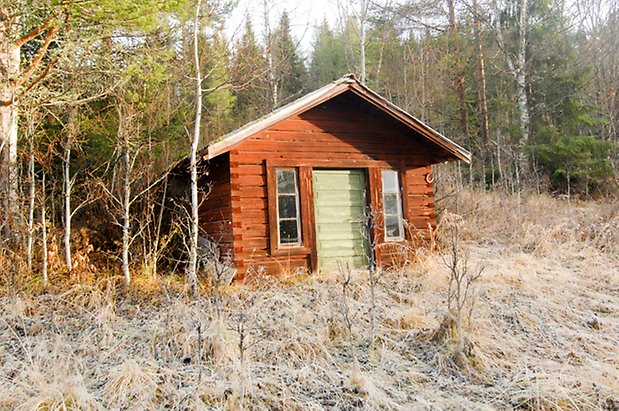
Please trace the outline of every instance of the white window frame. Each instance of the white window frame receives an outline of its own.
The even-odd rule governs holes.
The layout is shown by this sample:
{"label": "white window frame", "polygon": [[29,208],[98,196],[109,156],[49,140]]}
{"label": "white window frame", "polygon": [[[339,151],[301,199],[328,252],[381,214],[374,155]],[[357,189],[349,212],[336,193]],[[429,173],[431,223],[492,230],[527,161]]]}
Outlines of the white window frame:
{"label": "white window frame", "polygon": [[[299,189],[299,174],[297,168],[291,168],[277,167],[275,170],[275,178],[276,186],[275,190],[277,217],[277,226],[278,246],[279,248],[298,247],[303,245],[301,218],[300,200]],[[297,225],[298,242],[290,243],[282,243],[281,236],[280,221],[291,221],[296,219]],[[279,200],[280,196],[292,196],[295,195],[296,217],[291,217],[281,218],[279,212]],[[294,186],[295,190],[294,193],[279,193],[279,186],[277,183],[278,179],[277,178],[280,171],[286,171],[293,172],[294,176]]]}
{"label": "white window frame", "polygon": [[[400,241],[405,239],[403,219],[402,193],[399,174],[397,170],[386,169],[381,171],[382,196],[383,204],[383,217],[384,235],[385,241]],[[385,197],[386,193],[391,195],[395,194],[397,198],[397,214],[387,214],[387,209],[385,205]],[[392,217],[396,216],[398,219],[399,236],[389,236],[386,225],[388,216]],[[385,173],[392,173],[395,175],[397,188],[395,191],[389,191],[385,189]]]}

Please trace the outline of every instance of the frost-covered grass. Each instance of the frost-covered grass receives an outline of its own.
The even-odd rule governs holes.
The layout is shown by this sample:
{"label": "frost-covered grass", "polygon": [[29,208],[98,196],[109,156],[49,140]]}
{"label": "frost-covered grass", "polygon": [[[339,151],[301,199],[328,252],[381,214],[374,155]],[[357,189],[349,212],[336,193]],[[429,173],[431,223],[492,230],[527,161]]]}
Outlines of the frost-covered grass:
{"label": "frost-covered grass", "polygon": [[[300,276],[224,288],[219,315],[209,293],[189,299],[178,280],[138,278],[132,290],[124,290],[121,278],[103,278],[80,285],[62,287],[37,295],[23,291],[12,294],[7,287],[0,302],[0,409],[243,409],[308,409],[364,407],[370,409],[611,409],[619,405],[619,221],[616,204],[580,203],[574,207],[547,197],[529,197],[519,213],[512,197],[467,192],[457,210],[464,219],[463,236],[471,266],[484,265],[468,330],[470,361],[465,367],[454,364],[452,340],[434,338],[446,316],[447,271],[438,254],[422,254],[408,267],[381,275],[376,292],[376,328],[371,333],[371,298],[367,273],[355,273],[344,295],[341,274]],[[352,336],[345,320],[345,312],[350,319]]]}

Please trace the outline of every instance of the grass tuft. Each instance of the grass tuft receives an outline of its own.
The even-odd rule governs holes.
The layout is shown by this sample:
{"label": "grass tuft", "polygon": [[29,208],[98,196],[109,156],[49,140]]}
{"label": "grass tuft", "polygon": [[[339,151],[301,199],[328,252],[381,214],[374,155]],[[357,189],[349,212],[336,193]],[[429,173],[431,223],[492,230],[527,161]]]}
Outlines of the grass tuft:
{"label": "grass tuft", "polygon": [[[527,198],[519,212],[514,198],[493,193],[464,192],[458,207],[462,230],[471,265],[483,264],[486,268],[478,284],[474,312],[467,324],[466,359],[458,358],[453,346],[453,329],[445,303],[449,275],[438,254],[418,252],[405,267],[382,274],[376,289],[375,329],[369,339],[371,300],[368,273],[353,273],[343,303],[342,278],[336,274],[295,276],[284,280],[262,279],[223,288],[218,305],[208,293],[189,299],[181,281],[137,275],[135,285],[128,290],[112,275],[99,274],[82,283],[68,281],[43,293],[3,286],[0,304],[0,409],[293,409],[356,408],[379,409],[610,409],[619,402],[619,334],[619,236],[617,209],[611,204],[583,202],[570,207],[565,202],[545,196]],[[346,307],[350,321],[350,333],[342,313]]]}

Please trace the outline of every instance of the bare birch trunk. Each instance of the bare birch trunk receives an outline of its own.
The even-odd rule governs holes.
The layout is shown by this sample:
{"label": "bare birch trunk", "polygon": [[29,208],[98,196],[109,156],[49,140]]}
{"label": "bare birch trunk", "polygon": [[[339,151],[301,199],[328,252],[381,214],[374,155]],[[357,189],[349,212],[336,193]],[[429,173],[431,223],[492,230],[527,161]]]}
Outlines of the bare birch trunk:
{"label": "bare birch trunk", "polygon": [[[485,70],[485,61],[483,49],[483,45],[481,35],[481,25],[479,13],[479,4],[478,0],[473,0],[473,10],[474,28],[477,50],[477,63],[478,85],[479,113],[479,135],[485,158],[489,154],[489,125],[487,99],[487,90]],[[488,160],[484,159],[484,164]]]}
{"label": "bare birch trunk", "polygon": [[504,178],[505,174],[502,167],[501,154],[501,136],[497,129],[497,132],[495,133],[496,137],[496,150],[497,166],[499,173],[499,177],[501,185],[505,185],[505,180]]}
{"label": "bare birch trunk", "polygon": [[525,148],[528,141],[530,119],[527,93],[526,62],[526,41],[528,25],[528,11],[527,0],[520,0],[519,33],[518,68],[516,72],[516,80],[518,101],[520,134],[520,138],[517,156],[517,161],[516,168],[517,172],[518,194],[518,207],[520,212],[523,183],[522,179],[526,177],[528,170],[528,165],[526,159]]}
{"label": "bare birch trunk", "polygon": [[28,217],[27,255],[27,262],[28,270],[32,272],[32,259],[34,236],[34,221],[35,199],[36,190],[34,148],[33,144],[33,130],[30,130],[29,164],[28,171],[30,182]]}
{"label": "bare birch trunk", "polygon": [[191,196],[190,248],[189,253],[188,279],[191,293],[195,295],[197,288],[197,265],[198,243],[198,231],[199,227],[198,214],[198,197],[197,174],[197,153],[200,136],[202,101],[202,79],[199,56],[198,36],[199,32],[199,20],[201,5],[201,0],[197,0],[194,27],[194,52],[196,83],[196,109],[194,131],[191,143],[190,160]]}
{"label": "bare birch trunk", "polygon": [[488,152],[491,166],[491,184],[494,189],[495,183],[496,185],[495,170],[495,165],[494,156],[492,152]]}
{"label": "bare birch trunk", "polygon": [[124,152],[123,156],[125,171],[123,186],[123,199],[122,204],[123,208],[122,245],[122,262],[125,285],[129,286],[131,281],[131,276],[129,268],[129,257],[130,235],[130,219],[131,189],[130,185],[131,171],[131,164],[129,152],[128,130],[125,130]]}
{"label": "bare birch trunk", "polygon": [[517,154],[518,158],[514,159],[514,163],[516,182],[516,187],[515,187],[517,194],[517,205],[518,210],[519,214],[521,210],[522,198],[522,186],[521,179],[520,158],[520,154]]}
{"label": "bare birch trunk", "polygon": [[63,180],[64,212],[64,237],[63,241],[65,253],[65,263],[69,273],[72,269],[71,242],[70,234],[71,232],[71,222],[72,218],[71,201],[72,183],[70,173],[70,166],[71,154],[70,141],[66,141],[65,143],[63,159]]}
{"label": "bare birch trunk", "polygon": [[528,9],[527,0],[520,0],[519,36],[518,69],[516,79],[517,87],[518,103],[520,118],[520,128],[519,157],[518,161],[521,172],[526,172],[528,168],[526,162],[526,158],[524,150],[529,138],[530,118],[527,91],[526,64],[526,46],[528,26]]}
{"label": "bare birch trunk", "polygon": [[0,28],[0,80],[0,198],[0,204],[5,210],[3,221],[0,221],[0,226],[10,224],[10,220],[14,218],[17,205],[17,171],[16,167],[17,159],[18,115],[18,106],[15,100],[14,91],[10,81],[16,81],[19,74],[20,64],[20,48],[12,45],[8,37],[9,29],[2,24]]}
{"label": "bare birch trunk", "polygon": [[[5,7],[3,2],[0,8],[0,61],[0,206],[4,207],[4,221],[0,221],[0,227],[5,224],[11,224],[11,220],[18,218],[18,182],[17,159],[18,121],[18,91],[22,95],[28,92],[30,88],[48,74],[53,63],[36,79],[25,85],[42,62],[59,27],[53,25],[49,19],[30,31],[15,39],[14,35],[18,34],[23,28],[20,24],[20,14],[11,12]],[[30,62],[26,66],[22,73],[21,60],[21,46],[37,38],[45,31],[44,40],[38,44],[38,48]]]}
{"label": "bare birch trunk", "polygon": [[119,101],[116,107],[118,115],[118,126],[117,135],[118,145],[122,151],[122,163],[124,170],[122,181],[122,195],[118,202],[120,204],[122,213],[122,224],[120,224],[122,229],[122,237],[121,258],[122,268],[125,285],[129,286],[131,282],[129,251],[131,241],[130,232],[131,228],[130,213],[130,209],[132,201],[131,194],[131,181],[133,165],[130,154],[131,146],[130,135],[134,131],[131,126],[132,116],[129,107]]}
{"label": "bare birch trunk", "polygon": [[567,188],[567,193],[568,205],[572,206],[571,205],[571,190],[570,175],[569,168],[566,167]]}
{"label": "bare birch trunk", "polygon": [[265,37],[267,62],[268,76],[267,76],[272,95],[272,109],[277,108],[279,103],[278,88],[277,80],[275,76],[273,58],[273,40],[270,25],[268,4],[267,0],[263,0],[264,14]]}
{"label": "bare birch trunk", "polygon": [[366,79],[366,46],[365,48],[366,40],[366,26],[367,20],[368,4],[367,0],[361,0],[360,3],[359,24],[360,26],[360,34],[359,38],[360,42],[360,78],[361,82],[365,83]]}
{"label": "bare birch trunk", "polygon": [[[524,150],[529,138],[530,128],[530,117],[527,90],[526,66],[527,60],[526,48],[528,29],[528,9],[527,0],[519,0],[519,19],[518,50],[515,62],[505,46],[498,8],[495,3],[495,29],[497,42],[506,59],[508,66],[510,72],[514,78],[516,84],[517,104],[519,115],[519,129],[520,133],[517,157],[518,169],[526,174],[527,169],[526,156]],[[520,177],[518,181],[520,184]]]}
{"label": "bare birch trunk", "polygon": [[42,238],[42,266],[43,288],[47,287],[48,283],[48,251],[46,219],[46,175],[44,170],[42,174],[41,191],[41,220],[42,230],[41,234]]}
{"label": "bare birch trunk", "polygon": [[457,24],[455,12],[455,0],[447,0],[448,10],[448,14],[450,30],[452,33],[456,32],[457,28]]}

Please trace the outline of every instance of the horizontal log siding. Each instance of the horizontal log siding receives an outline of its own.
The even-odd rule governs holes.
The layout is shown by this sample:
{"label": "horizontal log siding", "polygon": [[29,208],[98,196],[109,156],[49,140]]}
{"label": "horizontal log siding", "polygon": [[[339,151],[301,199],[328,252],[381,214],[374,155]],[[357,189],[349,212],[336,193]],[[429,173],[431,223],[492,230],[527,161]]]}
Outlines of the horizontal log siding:
{"label": "horizontal log siding", "polygon": [[405,175],[406,185],[406,194],[405,203],[406,209],[405,214],[409,230],[409,236],[413,237],[424,236],[428,236],[430,231],[433,231],[436,227],[436,220],[433,183],[425,181],[428,175],[427,180],[432,181],[432,173],[431,166],[415,168],[408,168]]}
{"label": "horizontal log siding", "polygon": [[206,168],[208,175],[200,179],[200,183],[208,194],[199,207],[199,219],[201,228],[207,233],[211,240],[219,244],[220,249],[222,256],[228,256],[233,259],[232,212],[230,181],[229,154],[224,154],[210,161]]}
{"label": "horizontal log siding", "polygon": [[378,245],[381,256],[381,264],[386,267],[398,267],[412,261],[414,257],[415,248],[421,246],[427,246],[431,243],[433,233],[436,227],[436,217],[434,203],[434,193],[433,184],[426,181],[426,175],[428,175],[428,180],[432,181],[432,173],[431,166],[419,167],[405,166],[402,172],[403,198],[406,238],[407,242],[389,242]]}
{"label": "horizontal log siding", "polygon": [[[240,275],[257,270],[262,266],[268,273],[277,273],[311,269],[312,257],[310,252],[270,255],[266,177],[266,163],[284,163],[289,166],[303,166],[333,168],[368,168],[373,167],[401,169],[403,164],[407,170],[407,185],[405,190],[407,198],[406,218],[416,226],[422,228],[434,223],[432,186],[425,184],[425,174],[430,168],[418,168],[428,163],[432,155],[431,148],[421,140],[407,136],[389,122],[369,117],[366,113],[319,107],[288,119],[246,140],[230,152],[230,179],[232,210],[234,214],[233,229],[235,263]],[[307,201],[307,193],[301,193],[301,202]],[[304,231],[303,236],[311,235]]]}

